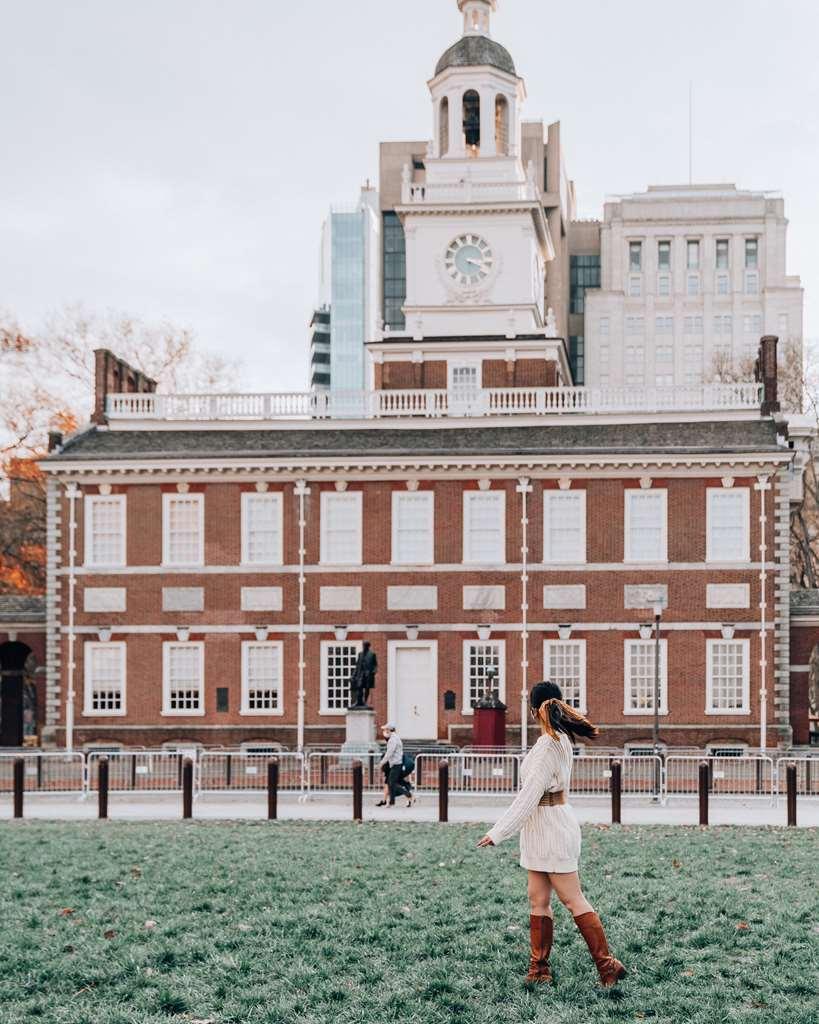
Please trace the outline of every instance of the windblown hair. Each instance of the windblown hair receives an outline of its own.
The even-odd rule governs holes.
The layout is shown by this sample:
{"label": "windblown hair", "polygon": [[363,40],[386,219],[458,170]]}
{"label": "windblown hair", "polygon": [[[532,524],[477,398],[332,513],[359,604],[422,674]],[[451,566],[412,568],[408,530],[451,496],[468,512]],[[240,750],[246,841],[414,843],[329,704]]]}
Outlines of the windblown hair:
{"label": "windblown hair", "polygon": [[557,739],[559,733],[565,733],[574,744],[577,735],[591,740],[599,736],[599,730],[586,718],[564,701],[560,687],[555,683],[548,681],[536,684],[532,689],[530,696],[531,707],[537,714],[546,731],[553,739]]}

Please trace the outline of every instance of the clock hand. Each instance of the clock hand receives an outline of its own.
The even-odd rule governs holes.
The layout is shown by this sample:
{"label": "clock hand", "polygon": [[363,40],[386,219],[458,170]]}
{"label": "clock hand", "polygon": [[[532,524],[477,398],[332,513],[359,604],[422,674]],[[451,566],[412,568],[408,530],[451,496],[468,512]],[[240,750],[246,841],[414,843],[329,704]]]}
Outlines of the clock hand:
{"label": "clock hand", "polygon": [[466,262],[475,266],[481,267],[481,262],[473,259],[467,258]]}

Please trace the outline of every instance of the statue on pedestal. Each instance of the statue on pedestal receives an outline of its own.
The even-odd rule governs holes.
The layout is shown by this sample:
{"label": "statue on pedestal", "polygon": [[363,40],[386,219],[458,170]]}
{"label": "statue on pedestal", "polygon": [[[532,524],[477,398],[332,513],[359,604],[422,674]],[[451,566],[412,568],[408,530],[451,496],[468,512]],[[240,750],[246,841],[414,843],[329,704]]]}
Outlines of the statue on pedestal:
{"label": "statue on pedestal", "polygon": [[363,708],[370,709],[368,704],[369,694],[375,685],[375,677],[377,670],[377,657],[371,649],[370,641],[364,641],[362,650],[358,656],[354,670],[350,680],[350,686],[354,698],[351,708]]}

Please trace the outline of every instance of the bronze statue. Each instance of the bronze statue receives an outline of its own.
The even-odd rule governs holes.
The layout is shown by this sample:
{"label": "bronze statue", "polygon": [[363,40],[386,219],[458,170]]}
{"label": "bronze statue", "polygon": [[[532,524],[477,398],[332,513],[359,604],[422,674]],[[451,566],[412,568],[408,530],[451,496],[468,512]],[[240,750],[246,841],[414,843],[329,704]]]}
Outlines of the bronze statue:
{"label": "bronze statue", "polygon": [[370,641],[364,641],[362,650],[359,654],[350,681],[351,690],[354,698],[351,708],[365,708],[371,710],[368,703],[369,694],[375,685],[375,677],[377,670],[377,657],[371,649]]}

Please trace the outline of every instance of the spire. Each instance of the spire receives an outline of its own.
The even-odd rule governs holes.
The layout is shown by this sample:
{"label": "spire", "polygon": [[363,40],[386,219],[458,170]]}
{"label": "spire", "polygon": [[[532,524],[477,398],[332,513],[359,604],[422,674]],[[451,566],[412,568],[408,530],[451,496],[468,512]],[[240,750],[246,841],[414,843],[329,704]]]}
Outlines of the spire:
{"label": "spire", "polygon": [[497,0],[458,0],[458,6],[464,17],[464,36],[482,35],[487,37],[491,36],[490,25],[491,14],[497,9]]}

